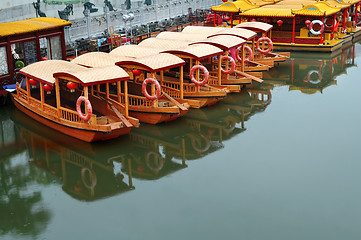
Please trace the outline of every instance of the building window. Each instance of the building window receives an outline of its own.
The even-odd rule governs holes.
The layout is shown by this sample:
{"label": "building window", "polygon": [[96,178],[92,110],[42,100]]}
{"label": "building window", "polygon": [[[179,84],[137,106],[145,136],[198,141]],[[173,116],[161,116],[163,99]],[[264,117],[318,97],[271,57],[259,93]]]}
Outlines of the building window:
{"label": "building window", "polygon": [[0,75],[8,74],[8,62],[7,58],[6,47],[0,47]]}

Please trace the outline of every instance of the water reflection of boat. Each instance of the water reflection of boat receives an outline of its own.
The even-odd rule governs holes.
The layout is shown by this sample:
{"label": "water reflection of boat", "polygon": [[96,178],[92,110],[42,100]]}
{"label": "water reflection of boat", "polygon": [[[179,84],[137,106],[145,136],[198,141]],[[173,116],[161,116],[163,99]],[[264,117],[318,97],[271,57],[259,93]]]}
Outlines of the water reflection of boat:
{"label": "water reflection of boat", "polygon": [[[125,177],[120,170],[120,166],[123,155],[116,153],[119,151],[112,151],[114,141],[105,143],[91,144],[63,135],[55,131],[47,129],[45,131],[43,126],[17,110],[13,110],[12,119],[16,122],[16,126],[19,128],[20,135],[25,143],[28,154],[30,158],[29,162],[39,168],[57,177],[62,183],[63,190],[71,196],[80,200],[91,201],[119,194],[134,189],[130,176],[127,182]],[[119,139],[118,143],[123,139]],[[116,148],[119,149],[119,144]]]}
{"label": "water reflection of boat", "polygon": [[346,73],[347,68],[355,65],[355,46],[353,45],[352,47],[343,49],[339,55],[325,56],[319,57],[318,55],[312,54],[305,55],[301,53],[294,53],[292,58],[285,64],[281,66],[275,71],[272,70],[264,74],[265,85],[270,84],[275,85],[289,85],[289,90],[298,90],[306,94],[313,94],[317,92],[323,92],[327,87],[338,84],[335,78],[339,75]]}
{"label": "water reflection of boat", "polygon": [[17,154],[23,151],[24,144],[23,143],[20,138],[17,130],[13,122],[10,118],[10,115],[13,108],[9,106],[9,107],[0,109],[0,162],[4,162],[8,160],[12,156]]}

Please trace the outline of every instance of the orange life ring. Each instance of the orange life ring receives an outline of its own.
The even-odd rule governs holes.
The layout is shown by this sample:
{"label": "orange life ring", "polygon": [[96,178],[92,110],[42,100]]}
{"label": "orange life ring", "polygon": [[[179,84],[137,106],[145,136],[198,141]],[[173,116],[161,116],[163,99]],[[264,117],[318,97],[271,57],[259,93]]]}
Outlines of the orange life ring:
{"label": "orange life ring", "polygon": [[[142,86],[142,92],[145,97],[149,100],[153,100],[158,99],[161,97],[161,87],[158,81],[152,78],[148,78],[144,80]],[[148,94],[146,87],[148,83],[152,83],[155,84],[156,90],[155,95],[152,96]]]}
{"label": "orange life ring", "polygon": [[[273,43],[271,39],[267,37],[261,37],[257,40],[256,47],[257,51],[264,54],[269,52],[271,51],[273,47]],[[261,49],[260,46],[260,42],[262,42],[263,41],[267,41],[268,43],[268,48],[266,49]]]}
{"label": "orange life ring", "polygon": [[[246,45],[246,46],[243,48],[249,52],[249,55],[246,59],[245,57],[245,62],[247,62],[252,61],[254,56],[253,53],[252,48]],[[236,59],[239,61],[243,60],[242,59],[239,55],[240,48],[237,48],[236,53],[235,51]]]}
{"label": "orange life ring", "polygon": [[[79,116],[82,120],[87,121],[89,120],[92,114],[92,107],[90,102],[86,97],[82,96],[80,96],[77,101],[76,104],[76,109]],[[81,103],[84,102],[87,108],[87,113],[86,115],[81,112]]]}
{"label": "orange life ring", "polygon": [[232,74],[234,72],[235,66],[235,62],[233,58],[227,55],[223,55],[221,58],[221,62],[222,61],[226,59],[231,62],[231,68],[228,70],[224,70],[221,66],[221,72],[224,74]]}
{"label": "orange life ring", "polygon": [[[209,72],[206,67],[205,67],[201,65],[195,65],[191,68],[190,72],[190,76],[191,80],[194,84],[198,86],[202,86],[206,84],[208,82],[209,76]],[[201,81],[197,81],[194,76],[194,74],[195,70],[199,70],[198,69],[202,70],[204,74],[204,79]]]}

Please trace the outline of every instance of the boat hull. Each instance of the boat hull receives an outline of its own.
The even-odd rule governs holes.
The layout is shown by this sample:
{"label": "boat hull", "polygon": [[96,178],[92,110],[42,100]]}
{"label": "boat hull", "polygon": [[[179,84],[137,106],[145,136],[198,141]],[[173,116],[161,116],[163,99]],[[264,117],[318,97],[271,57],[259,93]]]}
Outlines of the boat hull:
{"label": "boat hull", "polygon": [[118,128],[113,130],[109,132],[104,132],[96,131],[85,129],[78,128],[65,125],[49,119],[45,117],[21,103],[17,98],[13,96],[12,99],[15,106],[21,111],[27,115],[40,123],[44,124],[44,125],[62,133],[81,140],[87,142],[92,142],[102,140],[106,140],[118,137],[122,135],[129,134],[131,128],[129,127]]}
{"label": "boat hull", "polygon": [[164,122],[168,122],[176,119],[184,115],[188,110],[181,110],[170,112],[160,113],[162,112],[154,112],[138,111],[133,109],[129,109],[129,115],[135,118],[139,119],[140,122],[142,122],[150,124],[158,124]]}

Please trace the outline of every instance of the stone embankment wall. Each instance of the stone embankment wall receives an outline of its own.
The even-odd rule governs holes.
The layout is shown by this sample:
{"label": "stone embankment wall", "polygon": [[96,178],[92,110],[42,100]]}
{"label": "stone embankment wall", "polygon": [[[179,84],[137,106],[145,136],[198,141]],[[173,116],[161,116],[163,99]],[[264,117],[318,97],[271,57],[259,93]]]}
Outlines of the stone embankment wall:
{"label": "stone embankment wall", "polygon": [[[68,44],[78,39],[99,36],[112,25],[116,31],[120,29],[129,29],[136,26],[145,25],[152,22],[159,22],[163,20],[189,14],[187,9],[191,8],[194,12],[197,9],[210,9],[210,7],[221,4],[220,0],[150,0],[152,5],[144,5],[145,0],[135,1],[137,0],[131,0],[131,8],[126,10],[125,0],[108,0],[116,11],[110,11],[105,5],[104,0],[88,0],[94,4],[93,8],[98,8],[97,12],[90,13],[86,18],[83,3],[73,4],[73,14],[69,15],[69,19],[73,24],[66,32],[66,40]],[[36,11],[32,3],[38,0],[0,0],[0,22],[8,22],[37,17]],[[47,17],[59,17],[58,11],[65,10],[66,4],[50,4],[44,3],[44,0],[40,0],[40,10],[45,13]],[[122,16],[130,13],[134,14],[134,20],[125,22]],[[84,2],[85,0],[78,0]],[[45,0],[49,2],[51,0]]]}

